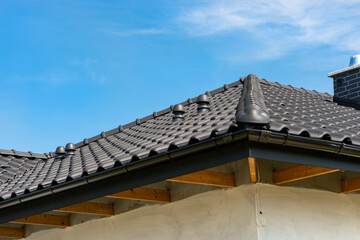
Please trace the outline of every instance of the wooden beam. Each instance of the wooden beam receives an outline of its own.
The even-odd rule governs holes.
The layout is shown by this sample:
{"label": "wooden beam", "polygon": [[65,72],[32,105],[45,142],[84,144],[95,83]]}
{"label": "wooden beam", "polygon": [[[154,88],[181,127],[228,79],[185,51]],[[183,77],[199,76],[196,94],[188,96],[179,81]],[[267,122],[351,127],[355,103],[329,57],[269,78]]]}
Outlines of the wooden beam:
{"label": "wooden beam", "polygon": [[360,190],[360,178],[355,178],[351,179],[345,180],[341,182],[341,192],[343,193],[347,193],[351,192],[358,191]]}
{"label": "wooden beam", "polygon": [[109,216],[113,216],[114,214],[114,206],[110,204],[99,203],[87,202],[83,202],[81,203],[72,205],[57,209],[52,211],[59,212],[75,213],[88,214],[98,215]]}
{"label": "wooden beam", "polygon": [[9,238],[15,238],[17,239],[24,238],[24,230],[23,228],[5,227],[0,227],[0,237]]}
{"label": "wooden beam", "polygon": [[12,223],[16,223],[25,224],[40,225],[53,226],[62,227],[66,227],[70,226],[70,218],[69,216],[65,216],[46,214],[37,214],[39,215],[35,215],[16,220],[12,221],[9,222]]}
{"label": "wooden beam", "polygon": [[224,187],[235,187],[235,179],[234,174],[216,172],[206,171],[200,171],[196,172],[177,177],[169,179],[165,181],[176,182],[189,183],[205,185]]}
{"label": "wooden beam", "polygon": [[170,192],[166,190],[155,189],[141,188],[135,188],[133,189],[105,196],[110,198],[125,199],[138,200],[156,202],[165,203],[169,203],[170,201]]}
{"label": "wooden beam", "polygon": [[281,184],[289,182],[295,181],[312,177],[326,174],[340,171],[339,169],[335,169],[319,167],[306,165],[298,165],[298,166],[287,168],[282,170],[276,171],[273,174],[273,180],[274,184]]}
{"label": "wooden beam", "polygon": [[252,183],[256,183],[257,181],[256,165],[256,161],[255,158],[251,157],[248,157],[248,161],[250,174],[250,182]]}

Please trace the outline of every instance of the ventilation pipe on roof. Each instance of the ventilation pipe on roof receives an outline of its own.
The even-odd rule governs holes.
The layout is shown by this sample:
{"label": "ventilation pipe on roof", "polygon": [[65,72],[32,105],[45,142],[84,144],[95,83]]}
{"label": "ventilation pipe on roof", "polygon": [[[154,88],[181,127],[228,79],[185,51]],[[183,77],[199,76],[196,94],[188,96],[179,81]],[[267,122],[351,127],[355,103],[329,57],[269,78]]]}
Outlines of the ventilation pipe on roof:
{"label": "ventilation pipe on roof", "polygon": [[75,152],[76,148],[74,144],[72,143],[68,143],[65,148],[65,152],[66,151],[68,155],[75,155]]}
{"label": "ventilation pipe on roof", "polygon": [[173,117],[173,121],[178,121],[183,119],[184,117],[183,115],[185,112],[184,108],[182,104],[176,104],[172,109],[173,115],[174,113]]}
{"label": "ventilation pipe on roof", "polygon": [[197,109],[198,113],[202,113],[210,111],[210,100],[208,95],[207,94],[203,94],[201,95],[197,98],[198,109],[197,107]]}
{"label": "ventilation pipe on roof", "polygon": [[62,146],[58,146],[56,149],[55,153],[58,155],[64,155],[66,152],[64,147]]}

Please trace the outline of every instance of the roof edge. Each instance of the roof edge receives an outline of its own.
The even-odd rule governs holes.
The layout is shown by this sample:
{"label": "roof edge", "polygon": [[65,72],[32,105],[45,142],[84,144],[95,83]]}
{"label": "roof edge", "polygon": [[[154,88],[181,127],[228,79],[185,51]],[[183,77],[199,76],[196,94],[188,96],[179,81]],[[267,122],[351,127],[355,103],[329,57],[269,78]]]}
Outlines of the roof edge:
{"label": "roof edge", "polygon": [[251,124],[268,125],[270,122],[270,116],[266,108],[265,101],[261,87],[260,80],[256,75],[250,74],[244,80],[243,88],[241,94],[238,105],[237,104],[236,120],[238,123],[245,124]]}
{"label": "roof edge", "polygon": [[[218,165],[226,162],[230,162],[239,159],[239,153],[246,154],[250,156],[256,157],[254,152],[249,150],[250,145],[245,143],[253,142],[269,144],[269,149],[276,151],[283,152],[283,146],[293,147],[306,150],[314,150],[325,153],[334,154],[330,157],[324,154],[324,158],[335,162],[341,164],[334,155],[349,159],[354,166],[349,165],[343,170],[353,170],[355,165],[360,170],[359,161],[353,161],[360,158],[360,146],[354,146],[343,143],[320,139],[315,139],[311,138],[264,130],[250,129],[245,129],[240,130],[216,137],[200,143],[196,143],[192,145],[174,150],[170,153],[162,154],[134,163],[130,166],[119,166],[118,168],[105,171],[89,176],[85,176],[79,179],[58,185],[49,187],[27,195],[13,198],[6,200],[0,202],[0,222],[4,223],[28,215],[37,214],[45,211],[59,208],[65,205],[69,205],[101,196],[96,191],[101,191],[106,195],[108,191],[122,191],[143,185],[150,184],[150,182],[142,182],[136,179],[138,170],[143,178],[147,178],[150,174],[142,174],[141,170],[164,163],[164,167],[173,171],[172,174],[186,174],[183,170],[179,170],[179,159],[186,161],[191,165],[196,161],[188,156],[194,153],[196,159],[205,154],[203,162],[198,165],[196,171],[210,167],[209,158],[213,157]],[[163,174],[156,179],[148,179],[154,181],[160,181],[167,178],[168,171],[159,168],[157,172]],[[223,147],[234,147],[234,149],[228,153],[235,158],[224,158],[224,154]],[[215,149],[220,152],[223,157],[219,158],[217,154],[209,153],[209,149]],[[116,182],[122,184],[110,184],[105,180],[116,178]],[[90,194],[84,194],[84,191],[79,191],[79,187],[83,190],[89,189],[95,191]],[[124,181],[119,181],[120,176],[121,179],[130,178],[134,182]],[[63,201],[49,201],[49,199],[60,199]],[[65,200],[61,197],[57,198],[59,196],[65,196],[70,198]],[[339,165],[330,167],[342,169]],[[310,160],[314,162],[314,157],[312,154]],[[244,141],[245,144],[235,144]],[[281,148],[274,148],[274,146],[281,146]],[[169,165],[170,162],[178,165]],[[195,170],[189,168],[185,171]],[[152,173],[155,169],[150,169]],[[286,160],[291,159],[287,157]]]}

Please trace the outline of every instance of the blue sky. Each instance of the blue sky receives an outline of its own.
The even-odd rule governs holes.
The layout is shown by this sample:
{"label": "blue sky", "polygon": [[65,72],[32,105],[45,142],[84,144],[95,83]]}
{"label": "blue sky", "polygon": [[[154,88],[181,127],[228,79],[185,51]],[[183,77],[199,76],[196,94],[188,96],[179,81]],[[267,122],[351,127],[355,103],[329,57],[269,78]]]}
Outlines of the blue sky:
{"label": "blue sky", "polygon": [[145,116],[187,99],[234,81],[251,73],[268,80],[319,91],[332,93],[332,83],[326,73],[348,66],[350,55],[360,53],[360,1],[286,1],[282,0],[266,1],[259,0],[247,1],[167,1],[163,0],[103,1],[40,1],[0,0],[0,148],[43,153],[55,150],[56,146],[72,142],[77,143],[86,137],[90,137]]}

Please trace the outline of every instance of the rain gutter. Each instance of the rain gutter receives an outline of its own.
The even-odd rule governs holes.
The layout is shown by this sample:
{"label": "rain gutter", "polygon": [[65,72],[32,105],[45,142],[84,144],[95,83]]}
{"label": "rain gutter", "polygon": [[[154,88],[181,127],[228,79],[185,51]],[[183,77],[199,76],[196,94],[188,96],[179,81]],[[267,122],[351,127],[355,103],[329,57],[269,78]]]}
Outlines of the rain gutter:
{"label": "rain gutter", "polygon": [[44,189],[0,202],[0,224],[16,219],[48,211],[69,205],[137,187],[185,174],[216,166],[248,157],[252,157],[272,160],[315,165],[360,172],[360,147],[343,143],[273,132],[261,129],[244,129],[229,133],[154,156],[125,165],[117,167],[57,185],[48,187]]}

